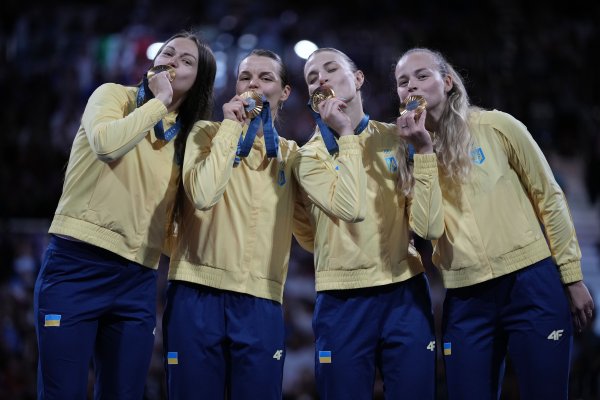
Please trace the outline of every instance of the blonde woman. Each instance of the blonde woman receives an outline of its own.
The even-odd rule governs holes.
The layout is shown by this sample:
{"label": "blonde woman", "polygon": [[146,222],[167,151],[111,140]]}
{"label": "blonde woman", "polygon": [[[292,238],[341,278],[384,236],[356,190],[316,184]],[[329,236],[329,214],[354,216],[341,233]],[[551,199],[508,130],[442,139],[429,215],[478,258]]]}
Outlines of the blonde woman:
{"label": "blonde woman", "polygon": [[[505,356],[509,352],[518,378],[521,399],[567,399],[572,332],[572,322],[579,330],[590,321],[594,307],[593,301],[582,279],[580,264],[581,255],[566,199],[541,151],[523,124],[508,114],[498,111],[487,111],[471,106],[461,78],[440,53],[427,49],[408,50],[397,62],[395,72],[398,96],[401,102],[414,95],[422,96],[427,102],[426,112],[419,118],[411,111],[398,119],[400,135],[409,140],[432,144],[437,155],[443,206],[436,214],[443,213],[444,233],[434,244],[433,261],[440,271],[447,289],[443,314],[443,347],[449,400],[500,398]],[[415,175],[422,173],[420,166],[415,162]]]}

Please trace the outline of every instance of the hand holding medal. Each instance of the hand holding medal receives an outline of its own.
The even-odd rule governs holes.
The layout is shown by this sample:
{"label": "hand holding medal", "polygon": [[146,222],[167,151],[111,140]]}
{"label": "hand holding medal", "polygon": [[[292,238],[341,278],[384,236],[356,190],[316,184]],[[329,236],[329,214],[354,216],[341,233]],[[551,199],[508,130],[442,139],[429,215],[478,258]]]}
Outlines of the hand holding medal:
{"label": "hand holding medal", "polygon": [[404,99],[400,105],[399,109],[398,126],[403,129],[409,128],[408,117],[403,118],[407,113],[413,111],[414,113],[414,123],[418,122],[422,113],[426,110],[427,102],[423,96],[417,95],[411,95]]}
{"label": "hand holding medal", "polygon": [[269,103],[264,95],[252,90],[250,90],[242,93],[237,97],[243,101],[243,109],[245,120],[249,119],[250,123],[245,135],[240,137],[234,162],[234,166],[239,165],[242,157],[248,156],[256,135],[262,124],[262,129],[268,158],[277,157],[279,140],[277,132],[273,124]]}
{"label": "hand holding medal", "polygon": [[[311,95],[308,104],[309,107],[312,111],[312,115],[320,131],[323,140],[330,154],[338,153],[339,149],[337,142],[331,129],[335,129],[335,127],[330,128],[321,117],[319,108],[320,104],[329,99],[336,98],[334,90],[328,85],[324,84],[315,89]],[[367,125],[370,117],[366,114],[365,115],[361,122],[350,134],[357,134],[363,131]],[[337,105],[331,105],[337,108],[347,120],[347,122],[350,122],[349,117],[345,115],[340,107],[346,107],[345,102]],[[328,112],[324,111],[325,116],[323,118],[331,118],[331,107],[329,110],[329,117],[327,116]],[[344,101],[344,99],[339,98],[339,103]],[[346,134],[340,129],[341,134]],[[332,119],[327,122],[331,123]],[[338,126],[339,124],[339,117],[338,119]]]}
{"label": "hand holding medal", "polygon": [[[409,152],[414,152],[422,154],[433,152],[433,146],[431,137],[425,128],[425,121],[420,118],[421,114],[426,111],[427,102],[423,96],[417,95],[410,95],[400,104],[399,111],[399,116],[397,119],[397,129],[399,137],[409,143],[409,147],[413,146],[411,151],[409,148]],[[405,114],[410,112],[413,112],[413,116]]]}
{"label": "hand holding medal", "polygon": [[427,101],[422,96],[416,95],[411,95],[406,98],[400,105],[399,109],[400,117],[410,111],[414,111],[415,115],[415,120],[417,120],[421,113],[425,110],[427,105]]}
{"label": "hand holding medal", "polygon": [[[169,65],[156,65],[148,70],[144,79],[149,89],[157,99],[161,100],[166,107],[169,107],[173,99],[173,89],[170,83],[175,79],[176,73],[176,69]],[[158,75],[164,72],[164,78]]]}
{"label": "hand holding medal", "polygon": [[176,75],[176,70],[172,66],[166,65],[156,65],[158,66],[154,66],[147,71],[146,75],[147,79],[150,79],[157,74],[161,73],[162,72],[167,72],[169,81],[171,82],[175,79]]}
{"label": "hand holding medal", "polygon": [[[173,96],[173,90],[170,83],[175,79],[176,71],[172,66],[166,65],[157,65],[149,69],[143,78],[142,83],[140,84],[136,98],[136,103],[138,107],[142,106],[145,102],[154,97],[160,100],[167,108],[171,103]],[[162,120],[157,122],[154,128],[155,135],[159,140],[169,141],[176,136],[180,129],[181,125],[178,117],[176,121],[165,133]],[[162,80],[152,79],[162,72],[167,72],[168,83]]]}
{"label": "hand holding medal", "polygon": [[263,99],[261,95],[255,91],[251,90],[243,93],[238,96],[241,98],[248,104],[244,106],[247,118],[252,119],[258,116],[261,112],[263,108]]}
{"label": "hand holding medal", "polygon": [[310,97],[310,103],[309,101],[311,107],[314,112],[319,113],[319,104],[328,99],[335,97],[335,93],[331,87],[327,85],[322,85],[315,90]]}

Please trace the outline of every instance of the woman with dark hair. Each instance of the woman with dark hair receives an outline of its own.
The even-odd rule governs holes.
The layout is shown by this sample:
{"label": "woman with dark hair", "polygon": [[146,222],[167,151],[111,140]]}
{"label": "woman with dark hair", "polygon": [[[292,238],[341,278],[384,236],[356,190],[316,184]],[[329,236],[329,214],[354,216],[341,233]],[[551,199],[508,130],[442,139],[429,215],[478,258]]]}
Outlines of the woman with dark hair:
{"label": "woman with dark hair", "polygon": [[224,121],[220,122],[200,121],[198,132],[188,138],[183,169],[184,186],[187,194],[183,209],[183,224],[178,227],[170,262],[166,307],[163,319],[165,362],[169,397],[173,399],[196,399],[201,389],[203,399],[252,399],[281,399],[285,350],[282,302],[290,252],[292,231],[296,224],[295,208],[298,188],[290,170],[298,148],[295,142],[279,137],[273,122],[281,105],[286,101],[291,91],[285,66],[278,55],[268,50],[254,50],[240,62],[237,73],[236,95],[223,106]]}
{"label": "woman with dark hair", "polygon": [[92,359],[95,371],[95,398],[120,399],[142,399],[154,342],[157,269],[173,211],[186,139],[197,120],[211,116],[213,87],[216,71],[216,61],[209,47],[192,33],[180,32],[166,41],[153,62],[153,67],[137,88],[108,83],[97,88],[89,99],[72,147],[61,198],[49,231],[51,236],[36,283],[34,297],[35,320],[39,351],[38,392],[39,399],[84,399],[87,393],[89,364]]}
{"label": "woman with dark hair", "polygon": [[399,99],[404,103],[413,96],[425,100],[427,109],[418,117],[412,110],[397,119],[399,136],[434,150],[438,163],[426,167],[415,154],[414,175],[439,174],[439,186],[431,186],[432,193],[442,190],[443,202],[433,214],[424,214],[421,218],[443,219],[444,232],[434,243],[433,263],[439,268],[446,288],[443,316],[443,350],[449,399],[495,399],[500,397],[506,353],[510,355],[518,379],[521,399],[567,399],[571,347],[573,332],[572,323],[580,330],[592,319],[594,303],[582,279],[581,254],[567,202],[542,152],[524,125],[509,114],[495,110],[487,111],[471,105],[461,77],[439,52],[418,48],[405,52],[396,63],[395,74]]}

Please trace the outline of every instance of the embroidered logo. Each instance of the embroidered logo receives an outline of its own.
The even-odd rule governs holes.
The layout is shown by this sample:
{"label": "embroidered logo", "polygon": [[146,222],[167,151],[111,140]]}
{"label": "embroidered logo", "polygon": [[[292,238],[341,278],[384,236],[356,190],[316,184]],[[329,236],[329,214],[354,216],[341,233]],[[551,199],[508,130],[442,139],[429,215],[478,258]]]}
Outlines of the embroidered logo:
{"label": "embroidered logo", "polygon": [[547,338],[548,340],[552,340],[557,341],[562,337],[564,330],[562,329],[558,330],[555,330],[550,333]]}
{"label": "embroidered logo", "polygon": [[435,349],[435,341],[430,341],[426,348],[428,350],[433,352]]}
{"label": "embroidered logo", "polygon": [[397,159],[393,156],[389,156],[384,158],[389,172],[393,173],[397,172],[398,168],[398,166]]}
{"label": "embroidered logo", "polygon": [[486,157],[485,156],[481,147],[477,147],[471,151],[471,156],[474,163],[480,165],[484,162]]}
{"label": "embroidered logo", "polygon": [[281,359],[283,355],[283,350],[277,350],[273,356],[273,359],[277,359],[278,361],[281,360]]}

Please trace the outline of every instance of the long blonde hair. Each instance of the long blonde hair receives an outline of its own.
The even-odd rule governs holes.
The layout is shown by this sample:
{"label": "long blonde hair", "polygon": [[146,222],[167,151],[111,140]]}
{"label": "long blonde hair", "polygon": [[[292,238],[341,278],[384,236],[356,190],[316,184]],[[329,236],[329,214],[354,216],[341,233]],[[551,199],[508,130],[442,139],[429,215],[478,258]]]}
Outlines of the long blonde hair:
{"label": "long blonde hair", "polygon": [[439,131],[434,133],[433,138],[434,149],[438,157],[438,162],[445,176],[457,182],[466,182],[472,168],[471,150],[473,146],[473,142],[468,125],[468,119],[471,112],[479,109],[471,105],[462,78],[448,62],[442,54],[436,51],[425,48],[414,48],[407,51],[399,58],[398,62],[407,55],[414,53],[425,53],[431,55],[442,77],[450,76],[454,86],[449,90],[443,111],[439,121]]}
{"label": "long blonde hair", "polygon": [[409,167],[406,155],[408,152],[408,147],[405,141],[399,141],[398,146],[397,156],[398,164],[398,189],[406,196],[410,195],[414,184],[414,178]]}

